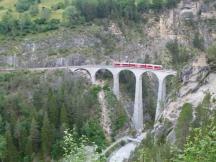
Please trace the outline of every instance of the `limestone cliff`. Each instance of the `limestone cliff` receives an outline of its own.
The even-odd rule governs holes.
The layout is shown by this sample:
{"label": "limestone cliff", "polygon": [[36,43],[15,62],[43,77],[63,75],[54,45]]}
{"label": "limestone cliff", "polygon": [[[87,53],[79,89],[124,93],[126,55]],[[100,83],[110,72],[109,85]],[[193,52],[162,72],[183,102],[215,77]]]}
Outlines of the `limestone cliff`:
{"label": "limestone cliff", "polygon": [[215,89],[216,81],[216,74],[215,72],[211,72],[209,67],[206,63],[206,59],[204,55],[202,55],[198,57],[198,58],[194,60],[192,65],[185,68],[181,73],[180,79],[182,80],[181,86],[178,92],[177,93],[177,97],[174,99],[170,99],[166,104],[158,122],[155,125],[154,131],[155,135],[155,137],[159,139],[165,136],[167,141],[173,144],[173,142],[174,144],[176,139],[175,134],[175,129],[177,122],[177,120],[181,111],[182,106],[186,103],[190,103],[193,107],[193,119],[195,119],[195,114],[197,106],[202,103],[203,100],[207,93],[211,95],[211,108],[215,109],[216,108],[214,103],[213,102],[216,97],[216,87]]}

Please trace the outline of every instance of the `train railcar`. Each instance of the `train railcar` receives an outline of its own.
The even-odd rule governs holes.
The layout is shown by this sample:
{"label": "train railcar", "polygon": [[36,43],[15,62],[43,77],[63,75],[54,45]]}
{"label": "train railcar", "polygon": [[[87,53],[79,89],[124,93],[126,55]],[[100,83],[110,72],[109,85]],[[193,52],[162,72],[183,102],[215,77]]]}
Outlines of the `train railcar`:
{"label": "train railcar", "polygon": [[116,67],[123,67],[138,68],[150,69],[155,70],[162,70],[163,68],[163,66],[161,65],[147,64],[134,63],[130,63],[122,62],[124,63],[118,62],[114,62],[113,66]]}

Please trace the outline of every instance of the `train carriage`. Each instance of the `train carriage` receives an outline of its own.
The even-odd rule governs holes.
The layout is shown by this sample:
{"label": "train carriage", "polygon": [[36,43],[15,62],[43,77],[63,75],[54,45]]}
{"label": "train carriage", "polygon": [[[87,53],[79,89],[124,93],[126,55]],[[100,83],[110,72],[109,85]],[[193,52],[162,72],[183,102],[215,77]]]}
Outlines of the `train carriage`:
{"label": "train carriage", "polygon": [[114,62],[113,65],[115,67],[123,67],[138,68],[148,69],[157,70],[162,70],[163,68],[163,66],[161,65],[147,64],[134,63],[130,63],[122,62],[124,63],[120,62]]}

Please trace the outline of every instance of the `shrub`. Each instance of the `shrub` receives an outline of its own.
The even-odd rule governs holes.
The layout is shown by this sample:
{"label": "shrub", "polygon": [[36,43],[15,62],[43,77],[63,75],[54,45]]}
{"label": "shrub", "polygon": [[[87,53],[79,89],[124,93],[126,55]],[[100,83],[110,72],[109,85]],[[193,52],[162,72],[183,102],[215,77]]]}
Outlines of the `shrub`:
{"label": "shrub", "polygon": [[31,1],[27,0],[18,0],[18,2],[16,4],[16,10],[19,12],[23,12],[28,10],[31,5]]}
{"label": "shrub", "polygon": [[200,33],[196,33],[193,39],[193,45],[194,47],[203,51],[204,49],[204,39],[198,34]]}
{"label": "shrub", "polygon": [[180,44],[179,45],[177,40],[175,40],[173,41],[167,42],[166,47],[168,50],[171,56],[171,63],[175,69],[179,69],[185,65],[194,54],[192,50]]}
{"label": "shrub", "polygon": [[38,5],[32,5],[29,10],[31,10],[29,12],[31,16],[36,16],[39,12],[39,10]]}
{"label": "shrub", "polygon": [[82,19],[81,14],[79,10],[74,6],[70,6],[66,8],[63,14],[63,16],[65,24],[70,26],[72,25],[76,25],[81,23],[82,21],[83,23],[83,17]]}
{"label": "shrub", "polygon": [[56,4],[51,7],[53,11],[54,10],[55,11],[60,9],[64,9],[65,7],[64,3],[62,2],[60,2]]}
{"label": "shrub", "polygon": [[209,47],[207,51],[208,64],[209,64],[212,70],[216,71],[216,43],[215,43]]}
{"label": "shrub", "polygon": [[192,114],[192,105],[188,103],[184,104],[181,111],[178,119],[177,122],[175,130],[176,134],[177,142],[177,144],[181,149],[186,141],[187,136],[189,135],[189,128],[193,117]]}
{"label": "shrub", "polygon": [[51,14],[51,13],[50,9],[49,9],[45,7],[43,7],[40,14],[41,19],[49,20],[48,19],[50,18]]}
{"label": "shrub", "polygon": [[207,123],[208,124],[200,128],[196,128],[192,130],[192,132],[187,141],[184,147],[184,149],[183,153],[178,155],[178,158],[174,161],[179,162],[211,162],[215,161],[216,157],[216,125],[216,120],[215,115],[212,119],[211,117],[206,120]]}

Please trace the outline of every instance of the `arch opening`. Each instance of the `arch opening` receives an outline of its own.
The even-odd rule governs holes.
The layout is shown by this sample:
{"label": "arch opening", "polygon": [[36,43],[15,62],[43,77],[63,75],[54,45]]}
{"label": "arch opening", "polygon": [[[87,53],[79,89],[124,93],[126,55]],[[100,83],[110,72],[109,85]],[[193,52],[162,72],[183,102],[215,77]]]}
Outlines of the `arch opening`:
{"label": "arch opening", "polygon": [[135,89],[136,83],[136,79],[135,75],[132,71],[128,70],[122,70],[121,72],[120,70],[119,77],[120,91],[121,97],[125,98],[124,99],[123,101],[125,104],[123,105],[127,105],[126,108],[127,112],[128,110],[128,115],[133,116],[134,106]]}
{"label": "arch opening", "polygon": [[79,69],[76,69],[72,72],[82,74],[82,76],[90,80],[91,80],[91,76],[92,77],[90,73],[87,69],[81,68],[77,68]]}
{"label": "arch opening", "polygon": [[101,83],[105,84],[108,84],[111,88],[113,85],[113,76],[112,72],[106,69],[100,69],[96,72],[95,77],[96,75],[96,80],[97,82],[103,84]]}
{"label": "arch opening", "polygon": [[147,71],[142,74],[142,93],[143,111],[143,122],[145,126],[145,128],[152,128],[154,124],[156,113],[157,104],[158,94],[159,81],[158,78],[155,73]]}

